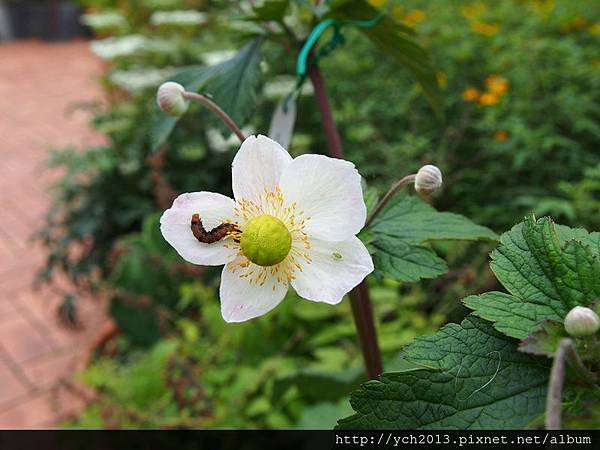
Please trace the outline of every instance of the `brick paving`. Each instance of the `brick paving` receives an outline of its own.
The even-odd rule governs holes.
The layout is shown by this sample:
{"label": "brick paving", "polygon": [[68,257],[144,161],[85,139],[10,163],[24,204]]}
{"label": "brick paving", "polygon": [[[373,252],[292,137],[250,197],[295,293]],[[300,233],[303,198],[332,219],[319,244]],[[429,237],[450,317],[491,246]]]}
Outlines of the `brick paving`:
{"label": "brick paving", "polygon": [[50,204],[49,185],[60,175],[45,168],[44,163],[51,147],[84,146],[102,142],[88,126],[89,113],[72,108],[76,103],[101,98],[98,77],[102,70],[101,63],[88,51],[88,43],[83,41],[50,44],[33,41],[22,41],[0,45],[0,428],[51,428],[79,411],[85,401],[72,382],[74,372],[79,368],[92,341],[107,321],[102,303],[92,299],[85,299],[80,304],[82,328],[67,329],[57,320],[56,309],[61,297],[51,288],[32,289],[32,280],[45,259],[44,249],[30,239]]}

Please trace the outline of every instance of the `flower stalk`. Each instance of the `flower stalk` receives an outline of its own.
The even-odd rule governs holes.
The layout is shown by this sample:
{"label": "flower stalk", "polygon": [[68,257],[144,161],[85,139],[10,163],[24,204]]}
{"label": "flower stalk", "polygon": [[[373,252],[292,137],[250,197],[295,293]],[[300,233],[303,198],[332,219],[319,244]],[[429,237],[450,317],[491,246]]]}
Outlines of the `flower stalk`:
{"label": "flower stalk", "polygon": [[404,177],[395,183],[378,203],[369,215],[366,220],[365,227],[369,226],[377,215],[381,212],[386,205],[397,192],[403,187],[410,184],[414,183],[417,174],[411,174]]}
{"label": "flower stalk", "polygon": [[[364,280],[350,292],[350,297],[353,316],[368,377],[372,379],[378,378],[383,371],[382,362],[373,314],[373,309],[366,280]],[[344,158],[342,143],[332,112],[324,81],[317,64],[313,62],[308,71],[308,75],[314,87],[315,97],[319,108],[330,157]]]}
{"label": "flower stalk", "polygon": [[573,368],[578,375],[587,382],[593,384],[597,382],[597,377],[586,368],[578,354],[572,339],[568,338],[563,338],[560,342],[554,357],[554,360],[551,371],[546,402],[546,407],[545,428],[548,430],[558,430],[562,428],[561,405],[567,363]]}
{"label": "flower stalk", "polygon": [[231,117],[217,104],[207,95],[187,91],[183,91],[182,96],[187,99],[196,101],[210,110],[219,117],[226,126],[237,136],[242,144],[246,138],[242,131]]}

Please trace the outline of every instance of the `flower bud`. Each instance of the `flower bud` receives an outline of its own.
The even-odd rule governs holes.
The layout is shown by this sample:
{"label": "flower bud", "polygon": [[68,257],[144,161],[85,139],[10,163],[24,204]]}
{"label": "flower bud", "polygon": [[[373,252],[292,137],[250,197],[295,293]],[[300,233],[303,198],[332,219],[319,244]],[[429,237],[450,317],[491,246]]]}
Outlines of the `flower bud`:
{"label": "flower bud", "polygon": [[431,194],[440,188],[442,184],[442,174],[439,168],[433,165],[425,165],[419,169],[416,175],[414,184],[416,191],[420,194],[424,194],[428,195]]}
{"label": "flower bud", "polygon": [[158,105],[163,112],[172,116],[179,116],[185,113],[188,107],[188,101],[184,98],[183,94],[185,90],[183,86],[174,82],[164,82],[158,89],[156,99]]}
{"label": "flower bud", "polygon": [[576,306],[565,316],[564,325],[565,329],[569,335],[577,337],[578,336],[589,336],[595,334],[600,328],[600,319],[596,313],[592,309],[584,307]]}

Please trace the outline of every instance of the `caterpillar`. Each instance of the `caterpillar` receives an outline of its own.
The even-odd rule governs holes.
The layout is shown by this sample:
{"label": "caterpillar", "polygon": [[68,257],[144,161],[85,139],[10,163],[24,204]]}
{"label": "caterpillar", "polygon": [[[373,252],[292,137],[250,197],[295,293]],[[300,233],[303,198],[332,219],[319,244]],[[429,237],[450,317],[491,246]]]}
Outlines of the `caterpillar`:
{"label": "caterpillar", "polygon": [[[199,242],[209,244],[216,242],[240,231],[235,224],[227,223],[223,223],[208,231],[204,228],[199,214],[193,214],[191,220],[191,229],[194,236]],[[239,242],[238,238],[234,237],[234,241]]]}

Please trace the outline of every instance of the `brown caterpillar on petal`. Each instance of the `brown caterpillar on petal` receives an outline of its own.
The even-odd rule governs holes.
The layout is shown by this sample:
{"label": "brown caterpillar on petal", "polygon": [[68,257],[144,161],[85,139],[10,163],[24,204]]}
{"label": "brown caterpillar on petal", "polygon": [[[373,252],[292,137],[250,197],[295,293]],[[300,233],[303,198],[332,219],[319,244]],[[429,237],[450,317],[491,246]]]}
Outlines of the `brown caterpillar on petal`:
{"label": "brown caterpillar on petal", "polygon": [[[193,214],[191,221],[191,229],[194,236],[200,242],[208,244],[216,242],[240,231],[235,224],[227,223],[223,223],[209,231],[205,229],[200,218],[199,214]],[[239,242],[238,238],[234,237],[234,242]]]}

